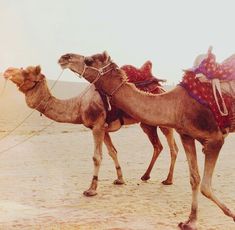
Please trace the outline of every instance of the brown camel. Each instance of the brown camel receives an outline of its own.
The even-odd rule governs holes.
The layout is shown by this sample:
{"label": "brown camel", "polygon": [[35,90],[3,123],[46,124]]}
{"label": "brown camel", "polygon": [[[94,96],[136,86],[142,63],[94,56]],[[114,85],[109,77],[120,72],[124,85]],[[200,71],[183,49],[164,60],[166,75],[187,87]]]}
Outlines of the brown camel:
{"label": "brown camel", "polygon": [[59,61],[62,68],[69,68],[78,73],[90,82],[95,81],[95,86],[102,89],[108,95],[112,98],[112,103],[136,119],[153,126],[160,125],[175,128],[180,135],[184,147],[188,162],[190,174],[190,181],[192,189],[192,197],[191,212],[189,218],[186,222],[178,224],[180,228],[186,230],[193,230],[197,229],[196,225],[198,212],[198,197],[200,178],[197,161],[197,157],[195,145],[195,140],[198,140],[202,145],[205,158],[204,172],[200,189],[203,195],[204,195],[218,205],[227,216],[232,217],[235,222],[235,214],[226,207],[215,195],[211,187],[213,173],[220,150],[224,142],[224,137],[223,133],[218,126],[210,109],[202,105],[192,98],[188,94],[184,88],[180,86],[175,87],[174,89],[166,93],[155,95],[139,91],[133,84],[127,82],[125,73],[119,69],[117,65],[111,61],[110,57],[105,53],[94,55],[90,57],[85,57],[81,55],[69,54],[62,56]]}
{"label": "brown camel", "polygon": [[[108,150],[108,152],[114,161],[118,178],[114,182],[114,184],[124,184],[122,172],[117,156],[117,152],[110,138],[109,132],[119,130],[121,125],[119,120],[111,122],[107,125],[106,120],[106,110],[100,95],[92,84],[89,89],[78,96],[67,100],[61,100],[52,96],[46,82],[45,76],[41,74],[41,70],[39,66],[34,67],[29,67],[26,69],[10,68],[5,71],[4,76],[9,79],[18,86],[19,90],[25,94],[26,102],[30,108],[36,109],[49,118],[58,122],[78,124],[82,124],[92,130],[95,145],[94,156],[94,176],[90,188],[83,193],[87,196],[92,196],[97,194],[98,173],[101,160],[96,157],[101,156],[102,148],[102,143],[104,142]],[[148,180],[150,177],[150,173],[157,158],[162,149],[162,146],[156,131],[156,127],[149,126],[141,123],[141,127],[148,137],[154,148],[154,152],[149,166],[142,178],[142,180]],[[174,140],[172,129],[162,127],[161,129],[167,139],[170,148],[171,156],[171,162],[169,172],[166,180],[161,183],[166,184],[172,184],[174,166],[178,150]],[[123,123],[126,125],[137,123],[137,121],[128,116],[123,116]]]}

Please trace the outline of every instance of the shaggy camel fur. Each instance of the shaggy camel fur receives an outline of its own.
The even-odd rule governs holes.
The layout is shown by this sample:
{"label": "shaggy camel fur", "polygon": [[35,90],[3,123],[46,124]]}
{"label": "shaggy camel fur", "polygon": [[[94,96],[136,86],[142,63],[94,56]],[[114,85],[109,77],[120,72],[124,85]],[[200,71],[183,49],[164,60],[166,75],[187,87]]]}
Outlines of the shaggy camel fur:
{"label": "shaggy camel fur", "polygon": [[[10,68],[4,72],[4,76],[9,79],[18,86],[19,90],[25,94],[26,102],[29,107],[39,111],[49,118],[58,122],[68,123],[81,124],[91,129],[94,137],[95,153],[93,158],[94,162],[94,176],[90,188],[84,192],[84,195],[89,196],[96,195],[99,165],[99,161],[95,157],[100,154],[102,150],[102,143],[104,142],[108,150],[108,152],[114,161],[118,178],[114,182],[114,184],[123,184],[124,182],[120,165],[117,156],[117,152],[110,138],[109,132],[119,130],[121,125],[119,120],[112,122],[108,125],[105,123],[106,115],[106,111],[102,99],[93,84],[86,93],[82,93],[78,96],[67,100],[61,100],[52,96],[48,88],[45,77],[41,74],[41,70],[39,66],[35,67],[29,67],[25,69]],[[141,123],[141,127],[148,137],[154,148],[154,152],[149,166],[142,178],[142,180],[148,180],[150,177],[150,173],[157,158],[162,149],[162,146],[156,132],[156,128]],[[166,136],[170,148],[171,156],[171,162],[169,172],[166,180],[161,183],[165,184],[172,184],[174,166],[178,150],[174,140],[172,130],[167,128],[162,127],[161,129]],[[127,125],[137,123],[137,121],[128,116],[123,116],[123,122]]]}
{"label": "shaggy camel fur", "polygon": [[[73,70],[81,75],[90,82],[96,81],[95,86],[102,89],[108,95],[112,96],[112,103],[136,119],[153,126],[159,125],[168,126],[176,129],[180,136],[184,147],[188,162],[190,174],[190,180],[192,191],[192,197],[191,212],[187,221],[178,225],[182,230],[193,230],[197,229],[196,225],[198,212],[198,199],[199,185],[201,180],[198,169],[196,149],[194,140],[198,140],[202,145],[205,158],[204,172],[201,185],[201,193],[211,200],[221,208],[224,213],[235,221],[235,213],[231,211],[215,196],[211,186],[213,173],[220,150],[224,142],[224,137],[223,133],[219,128],[210,109],[202,105],[188,95],[184,88],[178,86],[169,92],[157,95],[141,92],[132,84],[127,82],[125,73],[119,69],[117,65],[111,61],[110,57],[105,53],[94,55],[90,57],[85,57],[81,55],[71,54],[62,56],[59,61],[63,68],[70,67],[70,63],[76,62],[76,66]],[[101,71],[105,69],[105,72]]]}

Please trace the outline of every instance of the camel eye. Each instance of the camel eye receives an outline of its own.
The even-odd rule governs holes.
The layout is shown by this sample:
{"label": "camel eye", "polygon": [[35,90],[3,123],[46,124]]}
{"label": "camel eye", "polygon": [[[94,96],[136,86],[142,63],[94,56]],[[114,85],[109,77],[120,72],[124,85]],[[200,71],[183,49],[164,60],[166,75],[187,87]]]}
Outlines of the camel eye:
{"label": "camel eye", "polygon": [[66,54],[65,56],[64,54],[64,59],[69,60],[71,59],[71,55],[70,54]]}
{"label": "camel eye", "polygon": [[85,57],[84,61],[87,66],[89,66],[93,63],[93,59],[90,57]]}

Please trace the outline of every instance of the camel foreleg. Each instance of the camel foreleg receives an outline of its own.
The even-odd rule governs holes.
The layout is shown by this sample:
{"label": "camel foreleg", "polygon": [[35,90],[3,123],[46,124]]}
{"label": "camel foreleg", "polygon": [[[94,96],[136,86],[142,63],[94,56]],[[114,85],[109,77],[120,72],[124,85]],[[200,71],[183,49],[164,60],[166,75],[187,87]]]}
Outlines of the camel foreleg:
{"label": "camel foreleg", "polygon": [[195,143],[195,140],[189,136],[185,135],[181,135],[181,138],[188,162],[189,169],[190,175],[190,182],[192,190],[192,197],[191,212],[189,218],[186,222],[182,223],[182,221],[179,225],[180,229],[183,230],[195,230],[197,229],[196,225],[198,209],[198,196],[200,180],[200,177],[198,169],[197,159]]}
{"label": "camel foreleg", "polygon": [[93,196],[97,194],[97,191],[96,191],[98,184],[98,175],[102,159],[102,144],[104,140],[105,131],[104,127],[100,126],[94,127],[93,127],[92,131],[94,142],[94,148],[95,146],[93,159],[94,165],[94,171],[92,181],[90,186],[88,190],[84,191],[84,193],[82,193],[86,196]]}

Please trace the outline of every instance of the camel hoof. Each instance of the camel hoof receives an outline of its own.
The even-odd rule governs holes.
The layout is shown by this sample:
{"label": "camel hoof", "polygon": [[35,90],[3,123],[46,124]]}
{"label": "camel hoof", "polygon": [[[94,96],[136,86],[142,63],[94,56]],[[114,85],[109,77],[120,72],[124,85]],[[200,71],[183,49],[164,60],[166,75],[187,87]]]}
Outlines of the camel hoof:
{"label": "camel hoof", "polygon": [[185,223],[181,222],[182,223],[179,223],[178,227],[182,230],[197,230],[197,228],[195,227],[196,226],[189,223]]}
{"label": "camel hoof", "polygon": [[162,181],[162,184],[165,185],[172,185],[173,184],[172,181],[169,181],[166,180]]}
{"label": "camel hoof", "polygon": [[124,180],[120,179],[115,179],[117,180],[114,180],[113,184],[117,185],[121,185],[125,184]]}
{"label": "camel hoof", "polygon": [[150,179],[150,176],[148,175],[143,175],[141,178],[142,181],[146,181]]}
{"label": "camel hoof", "polygon": [[88,191],[84,191],[83,194],[84,195],[88,197],[94,196],[98,194],[97,193],[96,190],[86,190]]}

